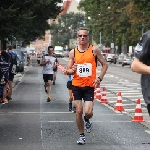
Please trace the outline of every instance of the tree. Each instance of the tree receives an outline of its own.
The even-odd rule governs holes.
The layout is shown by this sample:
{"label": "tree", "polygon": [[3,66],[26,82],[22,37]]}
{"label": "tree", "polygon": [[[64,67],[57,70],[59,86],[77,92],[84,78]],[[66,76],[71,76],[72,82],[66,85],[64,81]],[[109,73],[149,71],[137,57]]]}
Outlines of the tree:
{"label": "tree", "polygon": [[122,45],[136,45],[137,42],[141,36],[143,32],[149,29],[150,27],[149,14],[150,16],[150,4],[148,0],[140,0],[142,1],[134,0],[129,1],[127,0],[81,0],[79,4],[79,9],[85,11],[86,15],[91,17],[90,24],[93,26],[89,26],[92,28],[95,39],[93,40],[98,41],[99,41],[99,35],[96,34],[100,31],[102,32],[102,42],[104,43],[109,42],[109,43],[113,41],[117,45],[121,46]]}
{"label": "tree", "polygon": [[27,43],[38,38],[42,38],[45,34],[45,30],[51,29],[47,21],[50,18],[56,18],[56,16],[60,13],[61,9],[57,5],[57,3],[61,2],[61,0],[30,0],[26,1],[20,0],[9,0],[9,4],[6,0],[1,0],[0,3],[1,8],[0,11],[0,21],[1,19],[0,28],[0,39],[2,40],[7,39],[11,41],[15,39],[16,40],[21,40]]}
{"label": "tree", "polygon": [[69,39],[76,39],[77,32],[78,28],[84,25],[84,15],[80,13],[76,13],[76,14],[72,12],[71,13],[65,14],[59,17],[58,18],[58,24],[52,24],[51,29],[51,33],[53,38],[52,39],[52,45],[59,45],[65,47],[67,45],[69,45]]}

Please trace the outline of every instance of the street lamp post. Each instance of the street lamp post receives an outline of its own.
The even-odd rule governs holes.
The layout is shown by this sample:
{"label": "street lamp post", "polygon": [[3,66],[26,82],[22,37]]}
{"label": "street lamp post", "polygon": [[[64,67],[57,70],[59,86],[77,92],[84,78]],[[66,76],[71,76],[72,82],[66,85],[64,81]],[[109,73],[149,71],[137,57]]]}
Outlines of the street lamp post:
{"label": "street lamp post", "polygon": [[101,31],[100,34],[100,46],[102,44],[101,41]]}

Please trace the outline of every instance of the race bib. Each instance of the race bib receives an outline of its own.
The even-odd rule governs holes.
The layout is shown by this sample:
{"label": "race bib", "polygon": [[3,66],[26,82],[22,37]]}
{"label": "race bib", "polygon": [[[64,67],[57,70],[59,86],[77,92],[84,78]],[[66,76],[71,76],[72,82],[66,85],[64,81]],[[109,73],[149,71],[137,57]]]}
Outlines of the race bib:
{"label": "race bib", "polygon": [[92,64],[90,63],[86,63],[84,64],[78,64],[77,67],[77,73],[79,77],[88,77],[92,75]]}

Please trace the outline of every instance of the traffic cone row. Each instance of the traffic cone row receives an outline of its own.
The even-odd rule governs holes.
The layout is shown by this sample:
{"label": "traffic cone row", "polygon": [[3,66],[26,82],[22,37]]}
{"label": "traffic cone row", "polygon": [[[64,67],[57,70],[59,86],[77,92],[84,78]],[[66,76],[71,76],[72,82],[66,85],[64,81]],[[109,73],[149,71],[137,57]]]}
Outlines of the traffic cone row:
{"label": "traffic cone row", "polygon": [[[99,103],[107,104],[108,102],[106,94],[106,89],[105,87],[101,88],[103,89],[102,93],[100,93],[100,87],[99,87],[95,89],[94,94],[94,98],[95,100],[99,100],[101,102]],[[145,120],[143,118],[141,104],[140,99],[138,99],[136,103],[135,114],[133,119],[132,122],[145,122]],[[123,106],[122,103],[122,97],[121,92],[118,92],[118,96],[117,101],[115,106],[114,111],[118,111],[122,112],[125,111]]]}
{"label": "traffic cone row", "polygon": [[[96,88],[95,87],[94,94],[94,100],[96,100],[100,101],[100,103],[104,104],[108,104],[108,102],[106,94],[106,89],[105,87],[101,88],[103,89],[102,94],[100,91],[100,86]],[[143,118],[141,104],[140,99],[138,99],[136,105],[134,118],[133,118],[132,122],[145,122],[145,120]],[[123,106],[122,103],[122,97],[121,92],[118,92],[118,96],[117,101],[115,106],[114,111],[118,111],[122,112],[125,111]],[[60,71],[62,71],[64,74],[65,68],[61,65],[58,66],[58,67]]]}

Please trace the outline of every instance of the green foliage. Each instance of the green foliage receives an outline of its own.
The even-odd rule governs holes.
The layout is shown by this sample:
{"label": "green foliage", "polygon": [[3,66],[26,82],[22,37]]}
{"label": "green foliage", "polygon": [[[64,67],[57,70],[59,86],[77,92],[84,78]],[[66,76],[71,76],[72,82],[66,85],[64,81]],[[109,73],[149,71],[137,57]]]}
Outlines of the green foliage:
{"label": "green foliage", "polygon": [[92,31],[94,36],[94,40],[99,43],[99,33],[101,30],[102,36],[102,43],[109,43],[114,42],[116,46],[117,45],[136,45],[136,44],[139,40],[142,34],[142,31],[147,31],[150,27],[150,22],[149,18],[150,12],[150,1],[146,0],[140,0],[142,1],[136,0],[106,0],[81,0],[78,8],[85,11],[85,16],[90,16],[91,18],[90,22],[90,27]]}
{"label": "green foliage", "polygon": [[84,15],[79,13],[74,14],[76,13],[70,12],[72,13],[62,15],[62,16],[58,18],[58,24],[52,24],[51,27],[51,33],[53,37],[52,40],[52,45],[59,45],[65,47],[67,45],[69,45],[69,40],[72,39],[76,39],[77,37],[77,32],[78,28],[84,25]]}
{"label": "green foliage", "polygon": [[14,36],[16,40],[21,40],[25,42],[29,42],[36,39],[37,38],[42,38],[45,34],[45,30],[51,29],[50,28],[47,21],[50,18],[56,18],[57,16],[60,12],[60,7],[56,6],[58,5],[56,4],[61,2],[61,0],[9,0],[9,2],[5,0],[1,0],[0,3],[1,8],[0,11],[0,18],[1,22],[0,25],[0,39],[4,39],[8,38],[10,40],[14,40]]}

